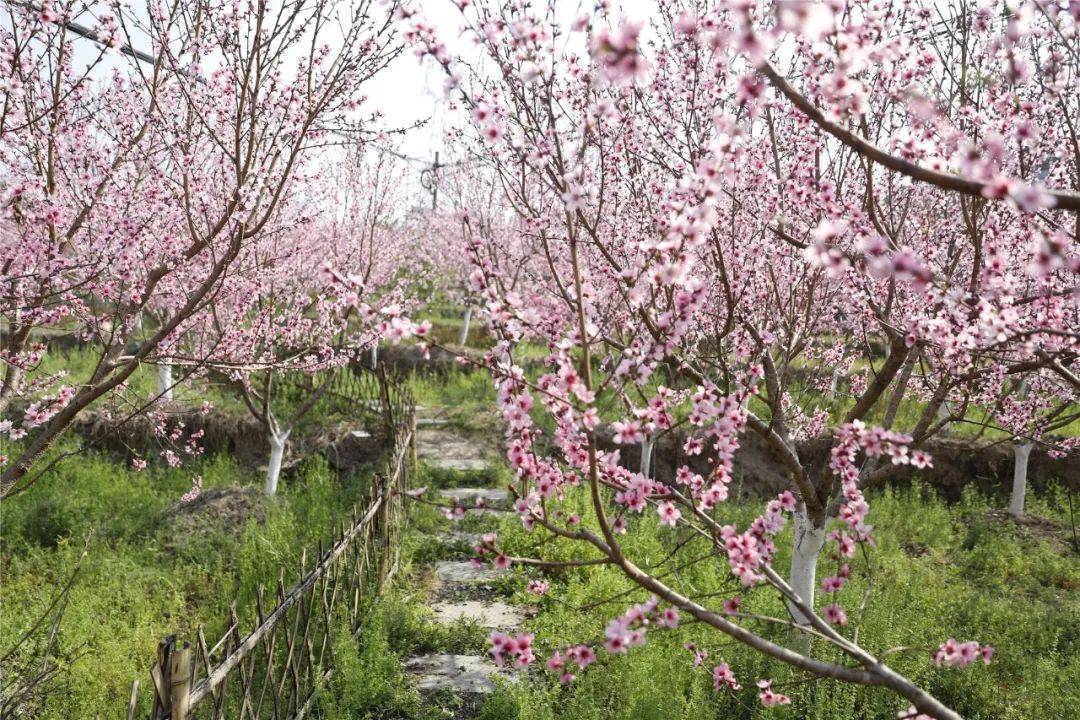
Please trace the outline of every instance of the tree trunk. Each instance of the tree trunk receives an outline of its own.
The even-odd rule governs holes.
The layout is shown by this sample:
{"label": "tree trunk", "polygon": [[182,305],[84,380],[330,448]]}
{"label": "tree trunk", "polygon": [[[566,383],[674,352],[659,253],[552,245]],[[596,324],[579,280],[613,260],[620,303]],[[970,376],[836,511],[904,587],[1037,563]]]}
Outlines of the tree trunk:
{"label": "tree trunk", "polygon": [[1009,507],[1009,514],[1016,518],[1022,517],[1024,513],[1028,467],[1028,463],[1033,444],[1030,440],[1014,443],[1014,473],[1011,497]]}
{"label": "tree trunk", "polygon": [[467,342],[469,332],[472,313],[472,306],[466,307],[463,318],[463,323],[459,337],[459,345],[465,346]]}
{"label": "tree trunk", "polygon": [[841,374],[838,370],[834,370],[831,376],[830,384],[828,392],[828,399],[831,400],[835,399],[838,391],[839,383]]}
{"label": "tree trunk", "polygon": [[173,386],[172,365],[165,363],[157,364],[157,395],[160,400],[169,401],[173,401]]}
{"label": "tree trunk", "polygon": [[[794,515],[794,535],[789,583],[796,594],[808,606],[813,607],[816,584],[816,563],[825,542],[826,529],[824,521],[820,527],[807,514],[805,505],[800,504]],[[793,603],[789,608],[795,621],[800,624],[807,624],[810,620]]]}
{"label": "tree trunk", "polygon": [[270,447],[270,455],[266,480],[264,488],[264,495],[269,497],[276,494],[282,461],[290,431],[286,431],[277,435],[271,431],[268,436]]}
{"label": "tree trunk", "polygon": [[645,477],[651,477],[651,467],[654,445],[654,438],[650,435],[646,435],[641,444],[640,469],[641,474]]}

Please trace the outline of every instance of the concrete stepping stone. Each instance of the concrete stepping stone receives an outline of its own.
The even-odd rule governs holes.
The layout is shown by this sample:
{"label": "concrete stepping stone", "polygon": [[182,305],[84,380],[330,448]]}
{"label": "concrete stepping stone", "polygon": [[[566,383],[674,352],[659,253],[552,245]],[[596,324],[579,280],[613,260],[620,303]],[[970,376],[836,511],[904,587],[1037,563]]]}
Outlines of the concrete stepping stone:
{"label": "concrete stepping stone", "polygon": [[480,544],[482,537],[482,533],[476,532],[469,532],[457,530],[450,530],[438,534],[437,538],[442,544],[450,546],[467,545],[470,549]]}
{"label": "concrete stepping stone", "polygon": [[509,490],[497,488],[484,488],[451,488],[438,490],[442,495],[447,496],[462,504],[470,505],[481,499],[488,505],[503,505],[507,503],[510,497]]}
{"label": "concrete stepping stone", "polygon": [[489,468],[490,464],[487,459],[480,457],[467,457],[438,455],[436,456],[431,455],[423,456],[422,454],[421,459],[429,465],[442,470],[461,472],[480,472]]}
{"label": "concrete stepping stone", "polygon": [[432,605],[436,623],[449,624],[460,621],[473,622],[481,628],[490,629],[510,629],[518,627],[524,622],[526,618],[523,612],[519,609],[501,602],[465,601],[458,602],[439,602]]}
{"label": "concrete stepping stone", "polygon": [[441,561],[435,564],[435,572],[437,580],[442,584],[458,583],[463,584],[486,583],[495,582],[506,575],[507,571],[503,570],[497,570],[489,566],[478,566],[469,561]]}
{"label": "concrete stepping stone", "polygon": [[445,654],[431,654],[408,658],[403,665],[407,673],[415,677],[418,689],[423,692],[448,689],[461,693],[491,693],[495,687],[491,677],[501,672],[490,659],[480,656]]}
{"label": "concrete stepping stone", "polygon": [[469,438],[451,430],[424,427],[417,432],[417,451],[420,458],[430,465],[440,469],[465,472],[472,472],[486,470],[491,466],[491,452],[482,446],[474,439]]}

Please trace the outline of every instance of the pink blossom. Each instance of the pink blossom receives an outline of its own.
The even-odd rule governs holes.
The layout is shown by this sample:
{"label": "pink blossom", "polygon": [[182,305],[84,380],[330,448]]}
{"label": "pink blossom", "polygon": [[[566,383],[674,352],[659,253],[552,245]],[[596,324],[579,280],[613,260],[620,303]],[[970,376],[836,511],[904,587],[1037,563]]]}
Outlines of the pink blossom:
{"label": "pink blossom", "polygon": [[530,579],[527,585],[527,590],[531,593],[540,596],[545,595],[549,589],[549,585],[546,580],[538,579]]}
{"label": "pink blossom", "polygon": [[846,613],[842,606],[836,603],[833,603],[822,607],[822,613],[827,622],[836,625],[842,626],[847,624],[848,620]]}
{"label": "pink blossom", "polygon": [[618,28],[613,31],[601,29],[595,33],[590,43],[590,50],[593,60],[599,67],[603,76],[612,83],[617,85],[641,82],[648,73],[649,65],[640,52],[638,38],[641,28],[640,23],[623,19]]}
{"label": "pink blossom", "polygon": [[200,474],[193,477],[193,483],[191,489],[182,495],[179,501],[182,504],[186,504],[191,502],[198,498],[201,494],[202,484],[202,478]]}
{"label": "pink blossom", "polygon": [[741,689],[741,686],[727,663],[723,662],[713,668],[712,674],[714,686],[714,690],[718,692],[727,689],[734,691]]}
{"label": "pink blossom", "polygon": [[933,655],[934,664],[938,666],[963,668],[970,664],[977,659],[981,658],[985,664],[989,664],[995,649],[989,646],[982,646],[976,641],[959,642],[953,638],[949,638]]}
{"label": "pink blossom", "polygon": [[782,705],[787,705],[791,703],[790,698],[783,694],[775,692],[771,687],[772,681],[763,679],[757,682],[757,686],[760,688],[759,699],[762,705],[767,708],[776,707]]}
{"label": "pink blossom", "polygon": [[667,501],[657,506],[657,511],[660,517],[660,524],[674,527],[677,523],[681,516],[681,512],[675,506],[672,502]]}

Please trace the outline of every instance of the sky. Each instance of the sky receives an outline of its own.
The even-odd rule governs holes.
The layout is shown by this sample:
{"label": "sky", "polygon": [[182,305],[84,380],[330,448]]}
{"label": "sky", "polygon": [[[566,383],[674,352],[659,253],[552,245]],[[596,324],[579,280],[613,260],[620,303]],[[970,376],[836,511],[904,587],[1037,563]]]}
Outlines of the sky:
{"label": "sky", "polygon": [[[445,156],[443,138],[445,130],[454,122],[445,109],[444,72],[431,62],[420,63],[412,50],[408,50],[370,85],[370,106],[383,109],[388,128],[406,127],[417,121],[426,120],[426,126],[410,132],[396,143],[399,150],[409,157],[431,161],[438,150]],[[472,41],[460,34],[462,14],[451,0],[414,0],[426,19],[435,28],[454,56],[468,56],[474,53]],[[624,0],[612,4],[619,9],[612,13],[615,17],[622,15],[635,20],[648,20],[655,10],[655,0]],[[560,20],[568,26],[583,10],[591,7],[594,2],[583,0],[556,0],[556,11]]]}
{"label": "sky", "polygon": [[[421,63],[411,49],[406,49],[385,71],[372,80],[366,88],[369,99],[366,107],[383,111],[385,128],[392,129],[407,127],[424,120],[426,125],[396,138],[393,144],[399,152],[415,160],[416,173],[440,151],[445,155],[443,137],[446,129],[454,121],[447,114],[443,70],[431,62]],[[428,22],[435,26],[440,37],[455,56],[468,57],[476,53],[473,42],[461,33],[462,15],[452,0],[413,0]],[[612,4],[619,8],[613,12],[613,16],[623,15],[636,20],[647,20],[655,9],[655,0],[624,0]],[[581,11],[592,6],[591,0],[555,0],[558,17],[568,26]],[[98,56],[99,47],[90,40],[80,40],[75,56],[77,66],[81,59],[87,63]],[[128,65],[132,59],[114,54],[98,67],[96,72],[105,73],[117,65]],[[83,25],[94,26],[94,8],[104,6],[90,3],[90,15],[83,15],[78,19]],[[141,43],[137,36],[133,42],[137,50],[149,51],[148,42]],[[140,4],[137,0],[130,7],[138,15]]]}

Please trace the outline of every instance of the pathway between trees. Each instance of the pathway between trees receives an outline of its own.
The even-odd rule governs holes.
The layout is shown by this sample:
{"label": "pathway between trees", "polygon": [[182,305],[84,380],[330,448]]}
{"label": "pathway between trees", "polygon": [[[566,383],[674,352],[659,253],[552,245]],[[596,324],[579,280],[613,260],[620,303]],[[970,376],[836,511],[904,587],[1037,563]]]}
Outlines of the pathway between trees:
{"label": "pathway between trees", "polygon": [[[500,582],[509,572],[472,564],[473,547],[479,543],[482,533],[495,530],[497,525],[495,515],[469,513],[464,519],[448,521],[449,527],[431,539],[441,546],[435,557],[447,558],[433,563],[434,582],[430,591],[429,602],[434,612],[431,621],[447,625],[463,621],[473,623],[486,631],[516,632],[527,618],[527,609],[506,603],[507,595]],[[499,458],[462,432],[430,422],[422,423],[418,435],[418,453],[421,460],[430,468],[460,480],[460,487],[438,489],[442,501],[457,501],[470,508],[480,499],[488,507],[505,507],[508,503],[508,491],[490,486]],[[494,678],[500,675],[512,680],[512,673],[498,668],[487,655],[465,655],[437,651],[404,659],[405,670],[421,692],[437,703],[443,698],[460,698],[462,704],[446,709],[459,719],[473,717],[484,696],[495,689]]]}

